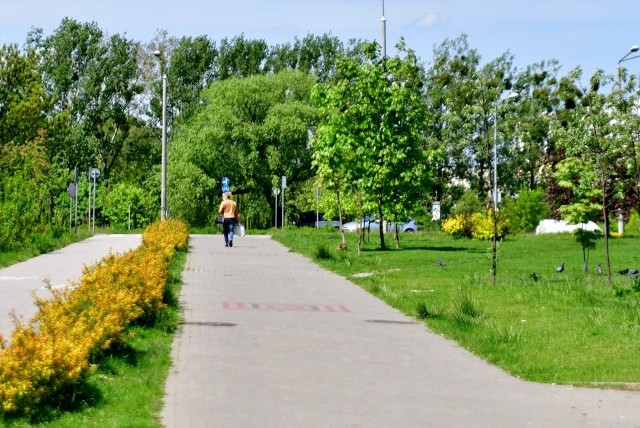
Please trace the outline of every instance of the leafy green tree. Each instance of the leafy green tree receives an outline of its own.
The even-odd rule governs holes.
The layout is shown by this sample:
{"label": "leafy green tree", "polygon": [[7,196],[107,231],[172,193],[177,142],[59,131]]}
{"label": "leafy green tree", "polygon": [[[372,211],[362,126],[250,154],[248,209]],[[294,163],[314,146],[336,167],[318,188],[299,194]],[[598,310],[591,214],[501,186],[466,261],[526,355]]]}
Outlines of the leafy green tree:
{"label": "leafy green tree", "polygon": [[346,54],[343,44],[337,37],[326,34],[319,36],[309,34],[300,40],[296,37],[293,44],[287,43],[271,47],[265,66],[267,70],[276,73],[280,71],[293,70],[298,70],[307,74],[314,74],[320,82],[324,82],[331,78],[334,74],[337,61],[340,56],[345,56]]}
{"label": "leafy green tree", "polygon": [[32,141],[19,145],[12,143],[6,144],[0,148],[0,248],[23,242],[34,233],[42,233],[50,227],[56,225],[54,213],[56,190],[65,187],[63,179],[48,161],[43,132]]}
{"label": "leafy green tree", "polygon": [[503,184],[510,194],[521,193],[524,188],[532,190],[541,187],[545,189],[552,180],[552,167],[561,159],[551,134],[551,122],[556,111],[563,106],[558,95],[558,77],[559,65],[556,60],[540,62],[529,66],[522,72],[517,74],[512,88],[521,95],[512,115],[514,124],[518,131],[518,138],[511,140],[511,144],[504,145],[504,156],[501,160]]}
{"label": "leafy green tree", "polygon": [[169,211],[195,225],[208,224],[212,211],[220,201],[220,181],[223,176],[229,177],[232,183],[232,191],[241,199],[240,209],[245,220],[253,222],[254,227],[264,227],[273,223],[272,189],[282,176],[288,176],[288,184],[303,183],[312,176],[310,152],[308,146],[309,133],[316,121],[316,109],[310,105],[310,94],[314,81],[313,77],[297,72],[286,72],[275,75],[257,76],[241,79],[235,78],[214,82],[203,93],[203,106],[193,117],[177,126],[169,151],[168,189]]}
{"label": "leafy green tree", "polygon": [[[353,194],[362,194],[363,201],[376,207],[379,220],[383,222],[388,213],[396,220],[415,209],[417,203],[424,198],[426,186],[430,177],[428,170],[428,157],[431,153],[424,140],[422,130],[428,116],[426,106],[422,101],[424,73],[413,52],[401,42],[397,48],[406,54],[404,58],[379,58],[378,45],[371,43],[364,46],[366,61],[362,62],[347,57],[338,62],[336,76],[325,88],[317,87],[314,96],[315,101],[321,110],[322,120],[312,146],[314,153],[314,160],[323,180],[337,191],[348,185],[353,186]],[[384,229],[380,228],[381,248],[385,248]]]}
{"label": "leafy green tree", "polygon": [[41,76],[41,70],[39,66],[39,55],[33,49],[23,53],[14,45],[5,45],[0,50],[0,144],[11,142],[22,144],[34,140],[38,135],[39,131],[47,128],[47,114],[51,109],[51,104],[44,87]]}
{"label": "leafy green tree", "polygon": [[[481,196],[490,195],[494,139],[494,115],[499,114],[500,136],[512,135],[516,120],[513,113],[501,114],[505,109],[513,110],[512,103],[502,103],[500,111],[496,108],[503,91],[512,89],[515,74],[512,55],[506,53],[482,66],[480,64],[481,57],[477,50],[470,47],[465,34],[456,39],[448,39],[434,49],[433,66],[427,70],[425,101],[433,115],[425,133],[432,146],[437,148],[439,154],[435,180],[436,197],[450,204],[454,199],[451,194],[452,187],[461,182],[466,183]],[[506,156],[508,144],[501,144],[498,155],[500,168]],[[498,173],[500,178],[507,175]]]}
{"label": "leafy green tree", "polygon": [[638,112],[638,106],[640,102],[640,85],[637,76],[628,73],[622,66],[618,71],[614,100],[615,104],[615,118],[617,126],[616,138],[620,140],[625,149],[626,156],[617,164],[623,167],[620,173],[620,178],[623,182],[623,189],[624,197],[620,202],[619,209],[626,214],[625,217],[631,218],[631,209],[635,209],[636,213],[640,213],[640,116]]}
{"label": "leafy green tree", "polygon": [[[41,30],[36,30],[30,34],[30,44],[42,54],[42,67],[47,91],[51,94],[56,112],[67,112],[69,118],[79,125],[74,132],[66,133],[57,147],[62,151],[61,156],[70,170],[77,166],[84,170],[91,166],[100,166],[104,177],[108,177],[113,166],[121,155],[130,126],[127,116],[135,98],[143,90],[138,80],[137,54],[139,47],[138,43],[117,34],[107,38],[96,23],[81,23],[65,17],[51,36],[43,38]],[[81,164],[86,158],[90,158],[89,164]],[[78,153],[86,154],[78,160]]]}
{"label": "leafy green tree", "polygon": [[160,71],[152,82],[154,89],[154,95],[150,104],[154,117],[160,121],[162,116],[162,82],[161,77],[166,71],[168,96],[167,100],[170,126],[177,117],[186,119],[196,111],[200,104],[201,93],[213,79],[213,66],[217,53],[215,43],[206,36],[193,37],[183,37],[177,40],[156,41],[152,46],[161,53],[159,60]]}
{"label": "leafy green tree", "polygon": [[[615,164],[628,153],[621,139],[615,136],[623,132],[612,116],[611,107],[614,103],[614,94],[605,95],[600,92],[600,88],[610,84],[612,79],[601,70],[596,71],[591,78],[587,89],[579,87],[582,70],[578,67],[569,73],[562,83],[563,95],[570,107],[555,124],[554,131],[557,139],[566,152],[566,159],[558,164],[557,174],[562,185],[571,189],[574,197],[573,202],[560,208],[563,214],[572,221],[587,221],[595,210],[601,211],[604,224],[605,254],[609,284],[611,280],[611,269],[609,256],[608,235],[610,206],[613,200],[620,197],[620,192]],[[576,94],[584,94],[577,103]]]}
{"label": "leafy green tree", "polygon": [[218,53],[213,65],[213,73],[216,80],[223,80],[232,77],[247,77],[264,74],[265,72],[264,65],[268,56],[268,46],[264,40],[247,40],[243,34],[230,40],[224,38],[219,42]]}
{"label": "leafy green tree", "polygon": [[451,194],[451,183],[467,180],[466,172],[470,169],[465,156],[465,144],[470,138],[465,127],[465,119],[462,114],[466,106],[475,102],[472,97],[473,76],[479,66],[481,57],[477,50],[470,47],[465,34],[455,39],[447,39],[434,48],[432,63],[426,70],[426,86],[425,101],[432,114],[432,118],[426,125],[425,133],[431,145],[439,151],[438,161],[436,165],[434,190],[436,199],[449,206],[453,205],[459,195]]}

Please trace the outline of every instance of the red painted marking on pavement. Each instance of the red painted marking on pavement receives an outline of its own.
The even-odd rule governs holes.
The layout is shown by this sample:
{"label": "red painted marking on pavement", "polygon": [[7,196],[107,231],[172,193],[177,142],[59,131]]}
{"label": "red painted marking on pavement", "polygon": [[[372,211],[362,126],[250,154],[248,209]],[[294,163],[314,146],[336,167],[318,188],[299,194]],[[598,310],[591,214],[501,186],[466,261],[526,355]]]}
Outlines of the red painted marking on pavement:
{"label": "red painted marking on pavement", "polygon": [[224,301],[222,304],[222,308],[226,310],[258,310],[267,311],[290,312],[321,312],[334,313],[338,312],[347,313],[352,313],[345,305],[324,305],[310,304],[288,303],[268,303],[246,302],[233,302]]}

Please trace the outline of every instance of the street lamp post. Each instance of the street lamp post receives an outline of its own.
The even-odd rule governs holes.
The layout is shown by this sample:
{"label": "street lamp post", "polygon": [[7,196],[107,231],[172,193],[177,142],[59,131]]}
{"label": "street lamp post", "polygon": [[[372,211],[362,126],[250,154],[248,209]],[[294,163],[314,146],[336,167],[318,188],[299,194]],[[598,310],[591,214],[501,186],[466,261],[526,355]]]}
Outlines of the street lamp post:
{"label": "street lamp post", "polygon": [[[630,48],[628,52],[618,61],[617,66],[617,85],[620,92],[620,101],[623,97],[621,82],[621,63],[625,61],[631,60],[636,58],[640,58],[640,55],[630,56],[630,55],[639,51],[640,47],[634,44]],[[619,211],[618,218],[618,233],[622,236],[624,232],[624,219],[621,213]],[[633,149],[634,147],[634,154],[633,159],[636,159],[635,152],[636,145],[634,139]],[[604,239],[607,239],[606,235]]]}
{"label": "street lamp post", "polygon": [[162,61],[162,69],[163,73],[162,82],[162,138],[161,171],[161,199],[160,216],[161,220],[165,220],[167,217],[167,171],[167,145],[166,141],[167,133],[167,120],[166,116],[167,106],[167,83],[166,66],[162,54],[158,49],[153,54]]}
{"label": "street lamp post", "polygon": [[386,56],[386,19],[384,13],[384,0],[382,0],[382,7],[381,28],[381,57],[384,59]]}
{"label": "street lamp post", "polygon": [[640,57],[640,55],[636,55],[631,57],[628,56],[639,51],[640,49],[639,45],[632,45],[627,53],[618,61],[617,66],[617,77],[618,89],[621,90],[621,74],[620,76],[621,63],[627,61]]}
{"label": "street lamp post", "polygon": [[498,195],[497,178],[497,122],[498,108],[501,103],[508,100],[518,98],[519,94],[516,92],[511,92],[501,101],[500,99],[496,100],[494,108],[494,133],[493,156],[493,181],[492,204],[493,230],[492,249],[492,270],[493,282],[495,285],[497,272],[497,213]]}

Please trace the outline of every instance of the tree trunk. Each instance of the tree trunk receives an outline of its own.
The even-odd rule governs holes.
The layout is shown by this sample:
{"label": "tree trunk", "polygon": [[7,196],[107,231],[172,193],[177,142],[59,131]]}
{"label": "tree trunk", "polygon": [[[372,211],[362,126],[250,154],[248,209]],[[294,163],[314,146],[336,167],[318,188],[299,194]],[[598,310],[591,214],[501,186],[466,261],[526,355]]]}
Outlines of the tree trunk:
{"label": "tree trunk", "polygon": [[607,205],[607,189],[606,182],[604,178],[604,170],[602,167],[601,169],[602,197],[603,210],[604,224],[604,234],[605,254],[605,258],[607,269],[607,281],[609,286],[613,285],[612,284],[612,277],[610,260],[609,251],[609,223]]}
{"label": "tree trunk", "polygon": [[378,216],[380,224],[379,228],[379,232],[381,245],[381,250],[386,250],[386,248],[384,238],[384,230],[383,225],[384,219],[382,209],[382,198],[378,196]]}

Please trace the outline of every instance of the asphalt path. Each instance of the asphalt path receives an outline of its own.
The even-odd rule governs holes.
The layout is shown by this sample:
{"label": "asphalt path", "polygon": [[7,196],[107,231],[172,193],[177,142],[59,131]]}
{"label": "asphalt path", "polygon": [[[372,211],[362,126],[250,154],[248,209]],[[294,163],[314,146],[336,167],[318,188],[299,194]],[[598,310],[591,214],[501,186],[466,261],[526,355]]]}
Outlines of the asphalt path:
{"label": "asphalt path", "polygon": [[141,244],[141,234],[109,234],[107,235],[96,235],[90,238],[70,245],[61,249],[19,263],[0,270],[0,333],[8,340],[15,326],[11,314],[14,313],[21,322],[26,322],[32,318],[36,311],[36,307],[34,303],[34,294],[41,297],[48,297],[52,296],[46,285],[48,283],[55,288],[64,288],[78,281],[81,277],[84,266],[91,266],[110,253],[120,254],[137,247]]}
{"label": "asphalt path", "polygon": [[184,309],[184,322],[173,343],[173,363],[166,385],[162,422],[167,428],[206,427],[250,428],[279,427],[489,427],[640,427],[640,393],[525,382],[486,362],[398,311],[344,278],[323,269],[265,236],[248,236],[235,239],[233,248],[225,248],[221,236],[191,235],[180,300]]}

